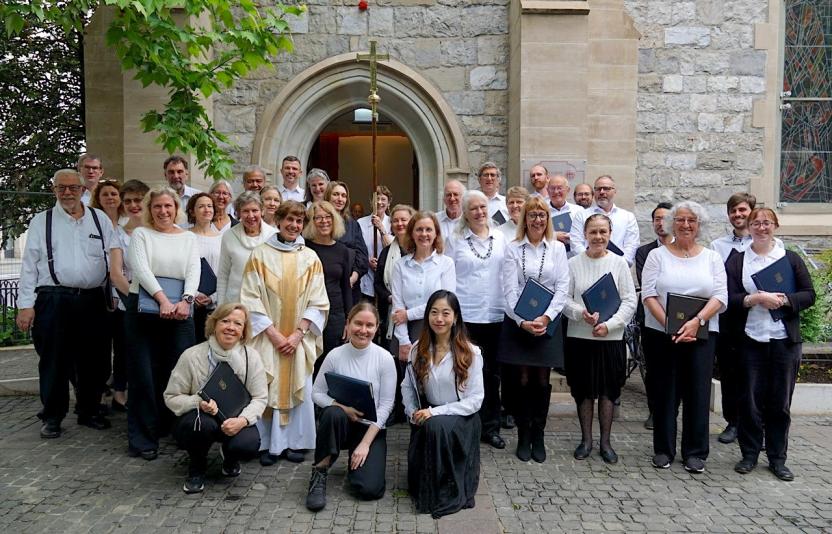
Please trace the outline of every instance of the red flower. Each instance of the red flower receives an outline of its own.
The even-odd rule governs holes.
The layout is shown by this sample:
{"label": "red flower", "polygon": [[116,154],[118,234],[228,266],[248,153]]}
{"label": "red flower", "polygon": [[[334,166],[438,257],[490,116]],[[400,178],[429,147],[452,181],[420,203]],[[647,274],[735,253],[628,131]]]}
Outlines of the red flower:
{"label": "red flower", "polygon": [[365,0],[360,0],[358,4],[358,7],[360,11],[366,11],[368,8],[368,2]]}

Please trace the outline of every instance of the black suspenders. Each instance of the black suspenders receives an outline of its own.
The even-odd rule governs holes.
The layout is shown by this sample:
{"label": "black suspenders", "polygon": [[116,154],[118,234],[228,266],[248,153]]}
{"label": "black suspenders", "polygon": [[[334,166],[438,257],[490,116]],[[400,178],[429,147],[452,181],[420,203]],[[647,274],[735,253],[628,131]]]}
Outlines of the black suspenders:
{"label": "black suspenders", "polygon": [[[48,266],[52,280],[57,287],[61,285],[55,272],[52,242],[52,234],[53,208],[50,208],[46,213],[46,237],[47,259]],[[88,208],[91,213],[95,225],[99,233],[101,240],[101,245],[104,252],[105,266],[105,282],[109,275],[109,268],[107,254],[103,238],[103,232],[97,215],[94,208]]]}

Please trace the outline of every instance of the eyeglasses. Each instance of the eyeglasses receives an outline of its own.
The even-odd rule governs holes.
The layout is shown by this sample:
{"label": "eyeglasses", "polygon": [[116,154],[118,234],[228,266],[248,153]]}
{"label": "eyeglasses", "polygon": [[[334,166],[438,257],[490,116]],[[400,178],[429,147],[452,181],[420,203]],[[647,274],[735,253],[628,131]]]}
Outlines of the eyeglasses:
{"label": "eyeglasses", "polygon": [[616,187],[610,186],[597,186],[593,189],[597,192],[605,192],[614,191]]}
{"label": "eyeglasses", "polygon": [[62,193],[68,190],[73,193],[79,192],[84,187],[80,185],[56,185],[55,190]]}
{"label": "eyeglasses", "polygon": [[676,224],[687,224],[691,225],[698,224],[699,221],[698,218],[693,218],[677,217],[673,219]]}
{"label": "eyeglasses", "polygon": [[315,222],[319,222],[332,221],[333,217],[330,215],[319,215],[313,217],[313,221]]}
{"label": "eyeglasses", "polygon": [[549,215],[548,213],[540,212],[531,212],[526,214],[526,218],[532,220],[543,220],[548,219]]}
{"label": "eyeglasses", "polygon": [[750,224],[751,227],[756,229],[757,228],[768,228],[772,226],[774,226],[775,222],[768,220],[765,220],[761,221],[755,221],[751,223]]}
{"label": "eyeglasses", "polygon": [[562,192],[566,190],[566,188],[562,186],[550,186],[547,188],[551,191],[558,192]]}

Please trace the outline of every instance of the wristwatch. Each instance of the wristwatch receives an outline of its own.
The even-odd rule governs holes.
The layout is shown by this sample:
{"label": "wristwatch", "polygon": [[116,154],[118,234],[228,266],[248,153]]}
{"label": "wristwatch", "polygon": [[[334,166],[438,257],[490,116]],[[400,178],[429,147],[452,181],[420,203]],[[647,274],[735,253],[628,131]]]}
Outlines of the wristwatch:
{"label": "wristwatch", "polygon": [[699,325],[700,327],[704,327],[706,325],[706,321],[698,314],[697,313],[696,317],[699,321]]}
{"label": "wristwatch", "polygon": [[182,295],[182,300],[189,304],[193,304],[195,299],[193,295],[185,294]]}

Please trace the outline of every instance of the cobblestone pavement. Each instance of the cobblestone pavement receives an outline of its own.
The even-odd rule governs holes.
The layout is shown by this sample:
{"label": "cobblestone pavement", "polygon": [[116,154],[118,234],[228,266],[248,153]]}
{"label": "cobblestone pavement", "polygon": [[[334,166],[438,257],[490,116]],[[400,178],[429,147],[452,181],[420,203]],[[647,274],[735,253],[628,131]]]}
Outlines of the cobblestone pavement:
{"label": "cobblestone pavement", "polygon": [[341,458],[330,476],[327,508],[314,516],[303,507],[310,465],[281,463],[265,469],[256,462],[245,463],[239,479],[223,479],[216,454],[203,495],[187,496],[181,490],[188,460],[170,441],[164,442],[159,460],[152,462],[126,457],[126,422],[123,415],[113,417],[114,429],[102,433],[77,426],[70,416],[64,422],[64,436],[57,440],[41,440],[35,413],[40,406],[36,397],[0,397],[0,527],[12,532],[243,532],[259,530],[294,533],[354,531],[448,533],[618,531],[697,532],[832,532],[832,462],[827,451],[832,441],[832,418],[799,418],[793,421],[789,464],[798,478],[792,484],[778,481],[762,466],[744,478],[731,470],[739,457],[736,445],[721,445],[715,440],[722,421],[712,415],[711,454],[705,475],[691,476],[676,462],[669,471],[650,467],[651,434],[642,428],[644,397],[634,389],[625,389],[621,419],[614,424],[613,442],[621,460],[616,466],[605,465],[596,452],[585,462],[574,461],[571,456],[579,436],[577,423],[566,405],[553,409],[546,435],[549,458],[545,464],[521,463],[512,454],[516,434],[506,430],[509,445],[503,452],[482,447],[482,485],[476,508],[438,521],[416,514],[405,490],[407,429],[399,426],[389,432],[388,492],[377,502],[357,502],[343,489],[344,462]]}

